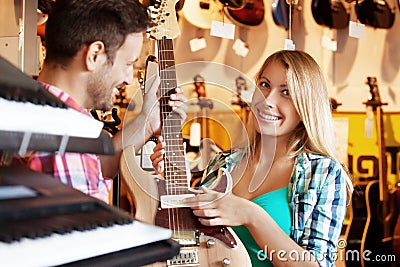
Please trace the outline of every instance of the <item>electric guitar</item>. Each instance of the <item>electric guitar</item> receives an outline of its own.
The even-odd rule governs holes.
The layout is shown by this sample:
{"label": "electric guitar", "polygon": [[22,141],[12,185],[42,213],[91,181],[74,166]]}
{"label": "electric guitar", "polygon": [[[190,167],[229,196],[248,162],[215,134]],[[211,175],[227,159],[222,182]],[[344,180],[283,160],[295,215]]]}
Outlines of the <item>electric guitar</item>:
{"label": "electric guitar", "polygon": [[240,107],[241,111],[241,113],[240,117],[242,120],[244,125],[247,125],[248,118],[250,110],[250,107],[248,102],[246,102],[252,99],[247,99],[243,100],[243,98],[246,98],[244,95],[246,94],[247,97],[248,98],[248,88],[246,80],[242,76],[238,76],[235,80],[236,88],[236,93],[235,98],[231,102],[232,105],[236,105]]}
{"label": "electric guitar", "polygon": [[[362,267],[369,266],[377,266],[375,261],[368,261],[361,255],[366,255],[370,259],[375,259],[381,255],[385,255],[392,254],[392,240],[394,225],[394,207],[391,201],[392,196],[388,189],[387,172],[387,165],[385,143],[382,105],[387,105],[381,102],[377,81],[375,77],[367,77],[367,83],[370,88],[371,98],[363,104],[371,108],[376,114],[376,120],[377,140],[379,153],[378,158],[378,172],[379,176],[377,180],[359,182],[355,187],[352,200],[352,218],[350,226],[347,233],[347,245],[346,249],[349,251],[359,251],[360,259],[347,259],[346,266],[360,266],[360,260]],[[380,262],[380,265],[387,266],[384,262]],[[386,262],[390,266],[391,262]]]}
{"label": "electric guitar", "polygon": [[[190,209],[182,203],[182,199],[194,195],[200,191],[189,187],[190,173],[187,167],[184,145],[182,141],[181,124],[181,118],[177,113],[173,112],[168,104],[169,95],[174,92],[177,86],[173,45],[173,40],[179,33],[179,28],[174,16],[174,1],[163,1],[158,14],[159,20],[149,35],[157,40],[159,72],[160,76],[160,86],[159,90],[161,119],[162,123],[162,134],[166,143],[164,160],[165,164],[164,179],[142,170],[135,160],[135,150],[132,146],[124,149],[120,164],[121,176],[126,182],[128,189],[132,196],[135,207],[135,218],[142,221],[171,229],[172,238],[179,242],[181,249],[179,254],[166,262],[153,264],[155,266],[228,266],[251,266],[250,260],[246,250],[241,242],[230,228],[225,226],[209,227],[201,225]],[[232,183],[228,174],[221,169],[212,189],[221,192],[229,191]]]}
{"label": "electric guitar", "polygon": [[[302,5],[299,4],[299,0],[273,0],[271,7],[272,16],[273,16],[274,23],[278,26],[285,28],[285,30],[290,30],[290,29],[299,27],[298,22],[298,18],[299,14],[296,13],[302,12]],[[297,18],[294,23],[293,22],[295,16]]]}

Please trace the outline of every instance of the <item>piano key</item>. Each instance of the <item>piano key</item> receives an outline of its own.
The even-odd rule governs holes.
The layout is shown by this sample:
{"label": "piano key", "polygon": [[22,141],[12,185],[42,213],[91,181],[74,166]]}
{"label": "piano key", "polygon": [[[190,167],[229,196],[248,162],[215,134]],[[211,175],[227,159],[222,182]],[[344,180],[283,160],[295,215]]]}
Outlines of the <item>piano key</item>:
{"label": "piano key", "polygon": [[137,221],[136,220],[131,223],[120,225],[116,224],[108,227],[97,227],[93,230],[79,231],[74,231],[64,234],[53,234],[47,237],[31,239],[32,238],[23,238],[19,241],[8,243],[0,242],[0,257],[2,265],[9,266],[51,266],[63,264],[118,251],[171,238],[171,230]]}
{"label": "piano key", "polygon": [[91,117],[81,113],[71,108],[65,108],[55,107],[48,105],[34,104],[30,102],[24,102],[4,99],[0,97],[0,112],[5,115],[0,117],[0,130],[4,131],[23,132],[37,133],[77,137],[94,138],[98,138],[103,127],[103,123]]}

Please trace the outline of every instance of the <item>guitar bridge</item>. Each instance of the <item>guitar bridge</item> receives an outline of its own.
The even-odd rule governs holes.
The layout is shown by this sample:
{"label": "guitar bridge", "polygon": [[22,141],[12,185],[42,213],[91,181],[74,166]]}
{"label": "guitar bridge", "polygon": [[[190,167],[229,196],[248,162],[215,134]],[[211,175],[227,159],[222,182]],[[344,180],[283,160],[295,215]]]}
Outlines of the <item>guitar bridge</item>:
{"label": "guitar bridge", "polygon": [[183,231],[182,230],[175,232],[173,230],[172,239],[173,239],[178,242],[181,246],[200,246],[199,232],[196,230],[189,230]]}
{"label": "guitar bridge", "polygon": [[198,249],[181,249],[179,254],[169,260],[167,260],[167,266],[198,266],[199,264]]}

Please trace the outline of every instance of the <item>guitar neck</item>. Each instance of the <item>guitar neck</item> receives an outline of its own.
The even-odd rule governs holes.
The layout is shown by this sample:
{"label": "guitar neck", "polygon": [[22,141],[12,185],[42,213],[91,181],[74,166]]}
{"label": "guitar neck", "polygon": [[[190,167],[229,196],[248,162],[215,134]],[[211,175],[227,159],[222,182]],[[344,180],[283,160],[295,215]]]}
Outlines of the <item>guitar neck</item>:
{"label": "guitar neck", "polygon": [[181,128],[181,119],[178,113],[172,111],[171,107],[168,104],[171,94],[175,92],[177,85],[175,64],[173,48],[173,43],[171,39],[161,38],[163,39],[157,40],[160,75],[160,86],[159,90],[160,94],[160,112],[162,127],[162,135],[166,143],[165,154],[165,180],[168,182],[167,191],[172,194],[176,194],[183,193],[187,190],[188,180],[184,149]]}
{"label": "guitar neck", "polygon": [[388,200],[389,195],[388,190],[387,171],[386,148],[384,136],[384,130],[383,113],[382,109],[379,105],[376,109],[377,119],[377,139],[379,151],[379,155],[378,162],[379,166],[380,192],[380,200],[386,203]]}

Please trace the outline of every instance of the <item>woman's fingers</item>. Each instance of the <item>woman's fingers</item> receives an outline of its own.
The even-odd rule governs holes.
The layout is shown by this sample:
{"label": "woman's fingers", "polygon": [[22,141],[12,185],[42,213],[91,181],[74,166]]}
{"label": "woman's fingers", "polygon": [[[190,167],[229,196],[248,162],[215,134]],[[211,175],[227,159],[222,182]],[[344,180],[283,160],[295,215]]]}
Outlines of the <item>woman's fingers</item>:
{"label": "woman's fingers", "polygon": [[153,154],[150,155],[150,160],[152,161],[152,165],[156,172],[160,174],[161,173],[164,171],[164,160],[163,156],[165,152],[164,149],[165,145],[166,146],[165,142],[163,142],[163,140],[162,136],[160,136],[156,145],[153,149]]}

